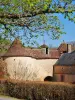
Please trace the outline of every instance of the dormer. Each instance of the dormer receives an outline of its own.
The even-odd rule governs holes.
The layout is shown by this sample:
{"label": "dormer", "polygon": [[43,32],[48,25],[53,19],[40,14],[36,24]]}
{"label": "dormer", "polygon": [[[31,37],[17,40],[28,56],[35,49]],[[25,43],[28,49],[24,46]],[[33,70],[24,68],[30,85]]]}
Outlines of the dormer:
{"label": "dormer", "polygon": [[49,49],[47,45],[44,44],[40,46],[44,54],[49,54]]}

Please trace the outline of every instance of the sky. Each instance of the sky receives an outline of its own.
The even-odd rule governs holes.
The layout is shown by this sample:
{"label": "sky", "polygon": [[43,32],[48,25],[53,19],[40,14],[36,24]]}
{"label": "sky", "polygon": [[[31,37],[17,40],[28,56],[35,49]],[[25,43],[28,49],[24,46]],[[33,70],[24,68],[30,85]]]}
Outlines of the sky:
{"label": "sky", "polygon": [[[58,47],[63,41],[63,39],[66,43],[67,42],[75,41],[75,23],[68,20],[69,19],[64,19],[64,16],[60,14],[58,16],[61,22],[64,26],[64,30],[63,31],[67,33],[62,35],[61,35],[60,39],[56,40],[53,40],[47,37],[43,37],[45,38],[45,44],[50,45],[52,45],[54,47]],[[41,44],[42,46],[43,42],[43,39],[42,39],[38,41],[40,45]]]}

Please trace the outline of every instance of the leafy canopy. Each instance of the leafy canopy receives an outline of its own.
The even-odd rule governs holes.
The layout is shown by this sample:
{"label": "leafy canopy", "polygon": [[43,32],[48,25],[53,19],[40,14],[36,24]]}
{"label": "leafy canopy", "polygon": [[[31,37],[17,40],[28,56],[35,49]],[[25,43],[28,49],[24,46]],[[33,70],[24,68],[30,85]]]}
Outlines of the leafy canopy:
{"label": "leafy canopy", "polygon": [[[60,21],[57,16],[56,14],[62,13],[61,14],[65,17],[63,18],[67,18],[72,21],[75,22],[75,6],[73,1],[71,0],[0,0],[0,35],[4,38],[11,38],[19,36],[21,37],[19,38],[23,37],[22,39],[27,41],[28,44],[32,38],[35,43],[37,41],[35,41],[39,36],[43,36],[44,34],[45,33],[53,39],[58,39],[61,35],[62,34],[66,33],[64,32],[63,31],[63,26],[60,22]],[[22,32],[22,34],[18,34],[20,33]]]}

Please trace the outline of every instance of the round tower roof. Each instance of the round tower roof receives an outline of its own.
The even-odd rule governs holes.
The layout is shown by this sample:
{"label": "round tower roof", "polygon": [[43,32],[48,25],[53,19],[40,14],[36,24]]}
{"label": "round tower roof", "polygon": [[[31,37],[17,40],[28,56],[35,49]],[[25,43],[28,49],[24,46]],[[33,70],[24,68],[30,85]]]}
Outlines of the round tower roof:
{"label": "round tower roof", "polygon": [[45,44],[44,44],[39,47],[43,48],[47,48],[49,47]]}
{"label": "round tower roof", "polygon": [[27,50],[25,50],[25,49],[22,45],[21,41],[17,38],[13,41],[13,42],[8,50],[3,56],[5,57],[8,56],[6,57],[17,56],[23,56],[27,54]]}

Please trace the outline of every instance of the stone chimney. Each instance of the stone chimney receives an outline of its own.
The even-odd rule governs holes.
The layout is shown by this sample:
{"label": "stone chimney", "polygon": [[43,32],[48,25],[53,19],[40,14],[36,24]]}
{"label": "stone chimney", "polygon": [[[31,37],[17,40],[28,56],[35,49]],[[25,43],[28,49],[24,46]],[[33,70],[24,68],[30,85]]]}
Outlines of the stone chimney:
{"label": "stone chimney", "polygon": [[67,44],[67,49],[68,53],[72,52],[72,45],[71,44]]}

